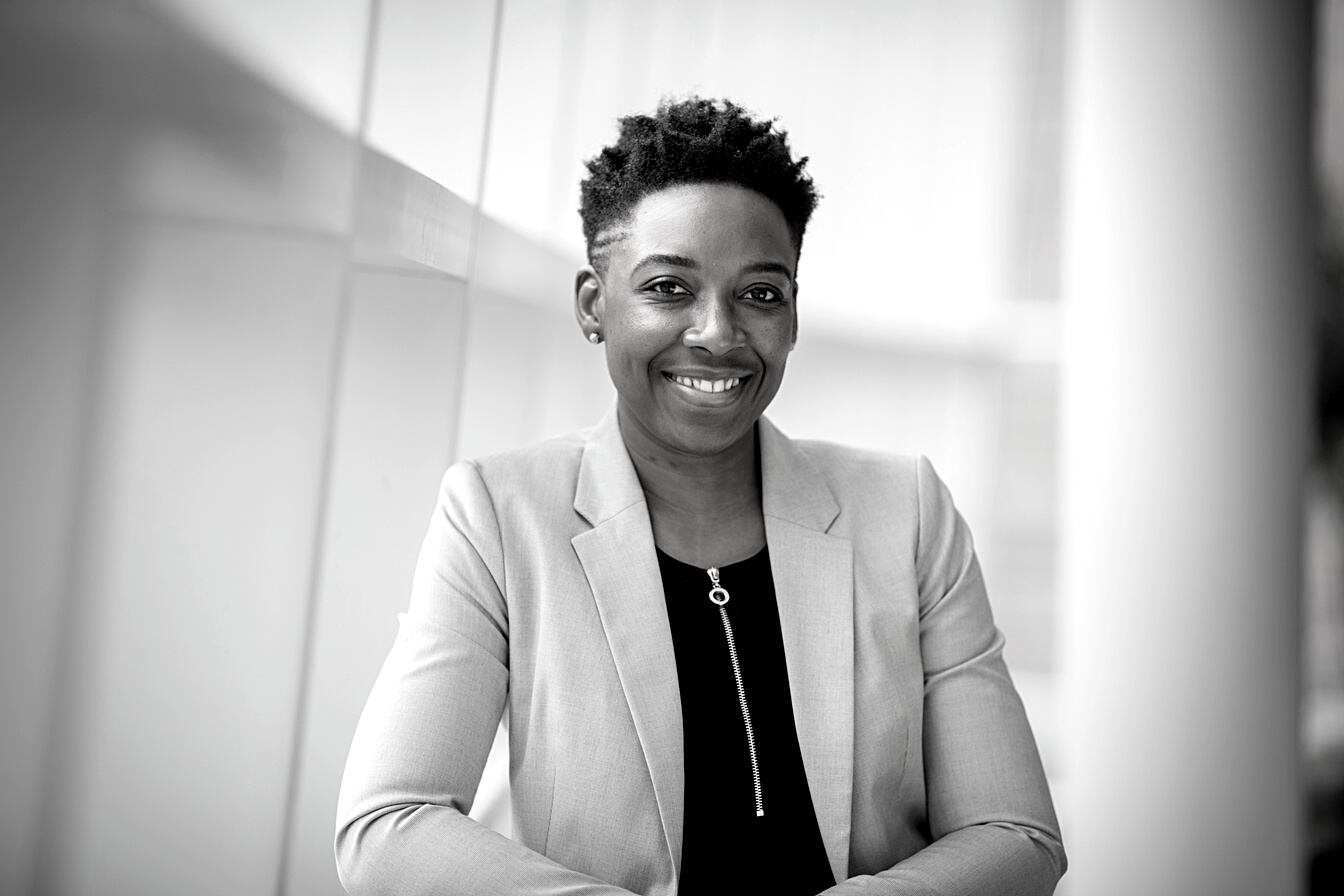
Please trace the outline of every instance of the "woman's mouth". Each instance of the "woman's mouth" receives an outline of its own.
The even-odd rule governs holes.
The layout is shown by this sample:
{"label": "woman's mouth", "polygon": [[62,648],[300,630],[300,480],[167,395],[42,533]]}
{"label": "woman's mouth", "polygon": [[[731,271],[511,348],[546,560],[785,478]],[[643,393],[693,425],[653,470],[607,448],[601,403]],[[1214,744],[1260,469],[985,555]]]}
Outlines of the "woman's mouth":
{"label": "woman's mouth", "polygon": [[721,379],[703,379],[670,374],[664,374],[670,379],[680,385],[703,393],[717,393],[729,391],[738,387],[745,377],[732,377]]}

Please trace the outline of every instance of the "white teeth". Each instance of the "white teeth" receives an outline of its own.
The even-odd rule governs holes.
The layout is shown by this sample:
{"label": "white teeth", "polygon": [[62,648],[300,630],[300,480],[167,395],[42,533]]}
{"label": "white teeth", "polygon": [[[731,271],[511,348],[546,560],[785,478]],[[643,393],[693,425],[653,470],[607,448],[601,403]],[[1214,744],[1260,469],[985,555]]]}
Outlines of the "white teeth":
{"label": "white teeth", "polygon": [[742,382],[740,378],[731,378],[719,380],[712,380],[692,378],[676,375],[672,375],[673,380],[679,384],[702,392],[713,393],[728,391],[738,386]]}

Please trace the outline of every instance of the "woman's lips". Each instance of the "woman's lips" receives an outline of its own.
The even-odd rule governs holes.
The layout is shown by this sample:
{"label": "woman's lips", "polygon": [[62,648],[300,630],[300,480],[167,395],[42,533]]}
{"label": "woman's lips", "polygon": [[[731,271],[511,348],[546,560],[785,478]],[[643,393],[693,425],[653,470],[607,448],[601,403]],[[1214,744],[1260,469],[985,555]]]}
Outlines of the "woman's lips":
{"label": "woman's lips", "polygon": [[674,382],[682,386],[703,393],[720,393],[730,391],[737,388],[746,377],[732,377],[713,379],[691,377],[668,373],[666,376]]}
{"label": "woman's lips", "polygon": [[693,407],[709,409],[735,406],[749,393],[745,387],[752,375],[738,372],[732,376],[724,376],[702,377],[664,371],[662,375],[667,381],[673,392],[684,402]]}

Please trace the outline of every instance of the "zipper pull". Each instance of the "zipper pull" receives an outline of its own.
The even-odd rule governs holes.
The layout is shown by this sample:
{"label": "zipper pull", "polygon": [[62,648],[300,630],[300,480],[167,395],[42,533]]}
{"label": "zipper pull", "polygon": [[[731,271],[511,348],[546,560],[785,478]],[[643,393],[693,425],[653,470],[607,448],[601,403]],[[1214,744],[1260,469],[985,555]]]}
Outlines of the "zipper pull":
{"label": "zipper pull", "polygon": [[726,589],[721,586],[719,580],[719,572],[718,568],[712,567],[707,570],[713,586],[708,594],[710,601],[720,608],[729,602],[730,596]]}

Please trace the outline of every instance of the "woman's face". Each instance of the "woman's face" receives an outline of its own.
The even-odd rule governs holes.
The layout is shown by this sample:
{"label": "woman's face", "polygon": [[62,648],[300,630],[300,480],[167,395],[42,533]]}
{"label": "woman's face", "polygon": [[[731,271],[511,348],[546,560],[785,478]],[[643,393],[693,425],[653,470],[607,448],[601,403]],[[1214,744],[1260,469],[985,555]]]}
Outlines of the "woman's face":
{"label": "woman's face", "polygon": [[611,248],[604,277],[585,267],[577,279],[577,304],[581,325],[597,327],[605,341],[607,365],[616,389],[623,428],[634,425],[654,444],[679,453],[703,456],[717,454],[751,436],[754,424],[778,391],[796,335],[796,255],[783,214],[770,199],[735,185],[695,184],[670,187],[643,198]]}

